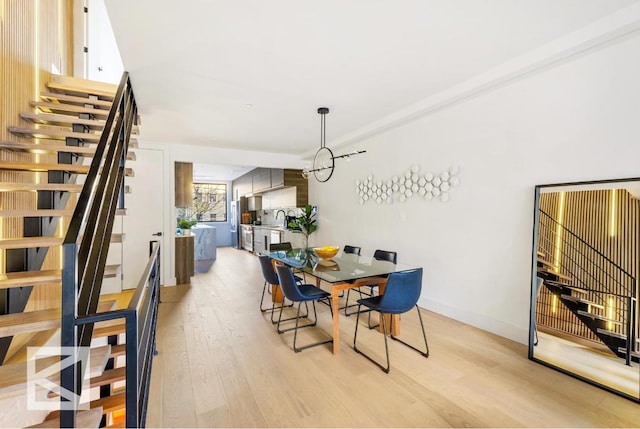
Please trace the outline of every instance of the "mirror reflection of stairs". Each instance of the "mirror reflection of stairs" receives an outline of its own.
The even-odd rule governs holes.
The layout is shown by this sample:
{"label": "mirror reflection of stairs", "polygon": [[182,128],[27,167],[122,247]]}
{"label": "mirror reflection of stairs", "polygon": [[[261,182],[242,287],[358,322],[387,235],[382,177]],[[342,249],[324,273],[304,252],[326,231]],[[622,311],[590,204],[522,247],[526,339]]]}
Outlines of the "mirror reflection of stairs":
{"label": "mirror reflection of stairs", "polygon": [[587,327],[589,331],[615,355],[623,359],[625,363],[640,362],[640,342],[635,331],[637,312],[635,279],[583,239],[561,225],[544,211],[540,210],[539,235],[539,248],[537,252],[537,276],[543,279],[543,285],[559,303],[570,311],[580,323]]}

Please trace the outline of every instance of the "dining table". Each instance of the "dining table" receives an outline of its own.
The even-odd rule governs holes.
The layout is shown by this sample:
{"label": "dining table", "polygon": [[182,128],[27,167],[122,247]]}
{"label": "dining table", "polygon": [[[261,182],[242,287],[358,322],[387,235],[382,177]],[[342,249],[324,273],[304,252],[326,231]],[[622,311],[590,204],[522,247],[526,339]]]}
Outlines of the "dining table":
{"label": "dining table", "polygon": [[[284,264],[301,273],[312,276],[315,280],[318,287],[322,286],[322,281],[326,282],[331,288],[331,301],[333,317],[333,354],[339,354],[339,299],[341,291],[372,285],[379,285],[379,294],[383,294],[386,283],[387,276],[393,273],[413,270],[420,267],[403,264],[397,264],[387,261],[376,260],[372,257],[341,252],[330,259],[324,259],[317,256],[313,249],[298,248],[296,249],[269,252],[269,256],[274,262]],[[386,331],[394,335],[398,335],[400,327],[399,316],[394,315],[392,324],[389,317],[381,321],[392,329]]]}

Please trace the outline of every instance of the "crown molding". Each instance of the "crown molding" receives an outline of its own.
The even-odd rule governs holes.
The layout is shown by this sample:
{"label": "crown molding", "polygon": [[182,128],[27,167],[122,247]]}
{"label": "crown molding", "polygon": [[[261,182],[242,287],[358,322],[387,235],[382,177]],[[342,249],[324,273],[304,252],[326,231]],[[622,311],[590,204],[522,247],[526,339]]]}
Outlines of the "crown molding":
{"label": "crown molding", "polygon": [[[336,149],[355,143],[421,117],[428,115],[486,93],[539,71],[559,64],[564,61],[630,35],[640,29],[640,2],[620,10],[578,30],[511,60],[484,73],[423,100],[331,141],[327,146]],[[308,152],[301,157],[305,159],[313,156],[315,152]]]}

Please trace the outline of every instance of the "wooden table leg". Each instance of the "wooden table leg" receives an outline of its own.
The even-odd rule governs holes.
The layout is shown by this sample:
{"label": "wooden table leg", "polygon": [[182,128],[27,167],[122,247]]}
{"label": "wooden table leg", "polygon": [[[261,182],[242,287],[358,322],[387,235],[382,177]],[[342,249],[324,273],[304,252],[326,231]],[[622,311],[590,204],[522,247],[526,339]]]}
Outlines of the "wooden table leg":
{"label": "wooden table leg", "polygon": [[333,354],[339,354],[339,342],[340,344],[339,335],[339,291],[335,285],[332,289],[332,299],[333,321]]}
{"label": "wooden table leg", "polygon": [[[382,317],[380,317],[380,324],[379,331],[383,333],[383,326],[382,324],[384,320],[386,328],[387,333],[390,333],[391,335],[398,336],[400,335],[400,315],[385,315]],[[381,296],[384,292],[387,283],[381,283],[379,286],[379,293]],[[391,328],[391,318],[393,318],[392,331]]]}
{"label": "wooden table leg", "polygon": [[272,302],[275,303],[282,303],[283,301],[283,296],[282,291],[279,285],[273,285],[272,283],[271,288]]}

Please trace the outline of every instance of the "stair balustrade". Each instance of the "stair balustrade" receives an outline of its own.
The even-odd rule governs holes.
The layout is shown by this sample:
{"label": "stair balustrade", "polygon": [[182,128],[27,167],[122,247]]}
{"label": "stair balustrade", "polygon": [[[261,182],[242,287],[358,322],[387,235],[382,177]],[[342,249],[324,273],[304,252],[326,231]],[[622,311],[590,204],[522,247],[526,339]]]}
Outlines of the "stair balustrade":
{"label": "stair balustrade", "polygon": [[[636,334],[638,320],[637,309],[637,290],[635,277],[576,234],[564,226],[543,210],[539,210],[538,239],[538,275],[545,279],[544,284],[554,294],[604,343],[618,356],[623,356],[628,366],[633,356],[637,354]],[[607,314],[602,315],[592,312],[593,308],[606,309]],[[542,259],[541,255],[552,257],[552,261]],[[575,297],[574,292],[584,296]]]}

